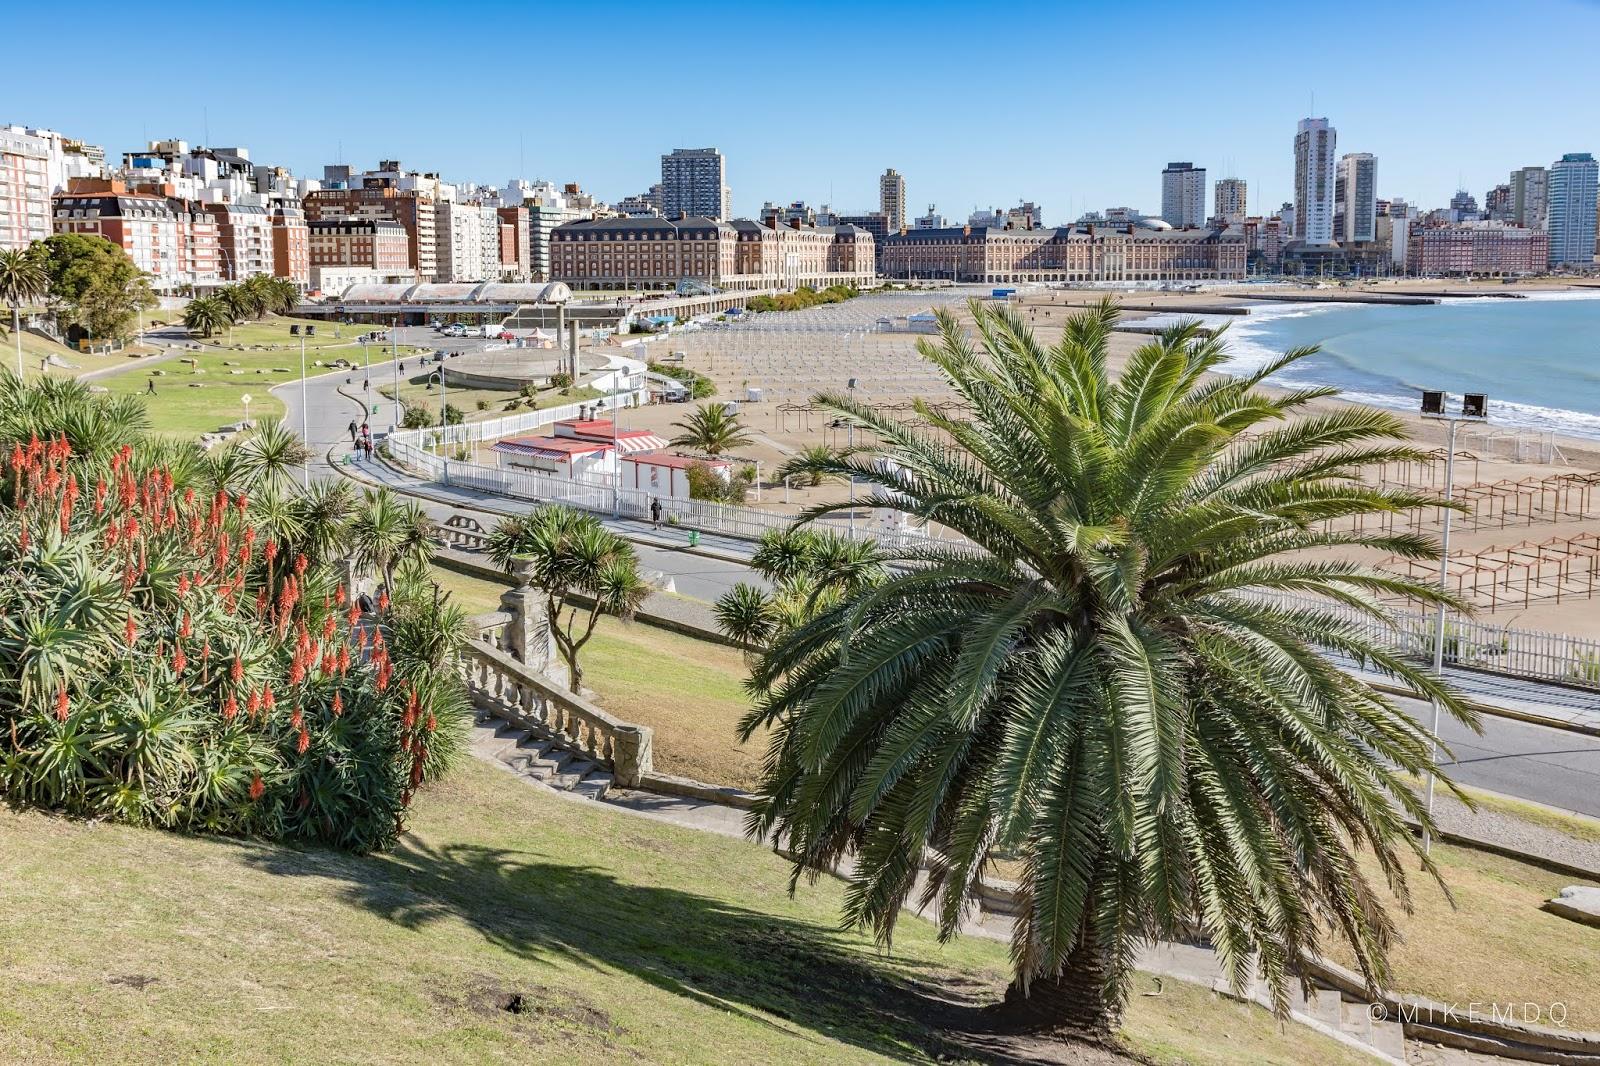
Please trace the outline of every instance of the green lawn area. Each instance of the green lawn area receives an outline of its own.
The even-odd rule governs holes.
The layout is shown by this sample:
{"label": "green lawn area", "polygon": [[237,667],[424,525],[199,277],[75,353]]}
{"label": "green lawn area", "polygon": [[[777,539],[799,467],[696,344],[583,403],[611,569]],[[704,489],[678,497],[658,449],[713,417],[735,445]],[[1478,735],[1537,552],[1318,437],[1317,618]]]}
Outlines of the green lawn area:
{"label": "green lawn area", "polygon": [[[627,623],[604,616],[581,656],[586,686],[594,691],[597,703],[618,718],[654,729],[653,752],[657,771],[713,783],[753,789],[757,782],[765,746],[760,737],[740,745],[734,730],[750,704],[742,687],[746,674],[742,653],[733,648],[690,638],[637,621]],[[436,566],[436,580],[474,614],[498,609],[503,585]]]}
{"label": "green lawn area", "polygon": [[[598,390],[586,385],[566,390],[547,389],[536,393],[530,404],[519,392],[510,390],[449,388],[444,390],[429,381],[437,368],[431,365],[428,373],[408,376],[399,386],[400,400],[407,406],[423,405],[437,417],[442,402],[446,401],[463,412],[467,421],[478,421],[529,410],[535,410],[594,399],[604,395]],[[391,379],[380,384],[374,382],[377,391],[390,400],[395,398],[396,389]],[[509,402],[523,400],[514,408],[506,408]],[[479,402],[487,402],[489,407],[479,410]]]}
{"label": "green lawn area", "polygon": [[[270,317],[266,320],[235,327],[235,347],[226,347],[226,334],[210,339],[200,351],[190,351],[151,367],[131,367],[127,372],[103,377],[96,382],[114,392],[145,395],[148,382],[155,381],[156,394],[149,406],[154,430],[166,434],[190,438],[244,418],[243,395],[251,396],[249,411],[252,418],[282,417],[285,407],[267,391],[276,385],[297,379],[300,372],[300,339],[289,337],[288,327],[295,319]],[[333,327],[319,322],[319,336],[308,341],[307,373],[314,375],[326,372],[325,364],[341,357],[361,365],[364,350],[352,340],[364,327],[344,327],[342,339],[332,337]],[[416,350],[401,346],[402,355]],[[374,347],[373,358],[383,353]],[[273,347],[252,350],[253,345]]]}
{"label": "green lawn area", "polygon": [[[40,376],[42,364],[49,376],[76,377],[89,372],[130,365],[139,357],[153,353],[158,350],[147,346],[131,345],[115,353],[104,355],[83,353],[35,334],[23,332],[22,339],[24,375],[30,380]],[[9,330],[9,316],[4,316],[6,321],[6,333],[0,340],[0,364],[12,369],[16,367],[16,342]]]}
{"label": "green lawn area", "polygon": [[[1566,1002],[1570,1027],[1600,1029],[1600,996],[1574,995],[1572,990],[1600,987],[1600,931],[1543,912],[1539,906],[1575,879],[1457,846],[1438,846],[1434,852],[1456,901],[1454,909],[1436,885],[1415,873],[1411,882],[1415,913],[1408,916],[1392,905],[1403,939],[1392,955],[1397,989],[1449,1002]],[[653,727],[656,769],[713,783],[752,787],[758,778],[762,744],[738,745],[732,730],[748,706],[741,684],[746,674],[739,651],[681,636],[637,622],[627,624],[605,618],[585,654],[586,681],[602,706],[622,719]],[[1508,812],[1585,839],[1597,830],[1594,822],[1495,797],[1479,798]],[[501,585],[439,569],[440,581],[475,611],[497,610]],[[1353,961],[1330,940],[1325,947],[1331,957],[1348,965]],[[998,862],[995,876],[1015,877],[1015,864]],[[1374,867],[1368,871],[1377,886],[1383,884]]]}
{"label": "green lawn area", "polygon": [[[0,808],[0,1030],[4,1060],[33,1062],[658,1063],[843,1064],[980,1060],[933,1027],[964,1024],[1004,986],[1007,945],[968,937],[941,947],[926,922],[903,919],[891,953],[837,927],[843,886],[828,877],[789,896],[787,865],[762,847],[544,793],[482,763],[471,763],[420,797],[404,844],[390,854],[367,857],[141,830]],[[1268,1015],[1168,981],[1161,996],[1133,995],[1124,1035],[1133,1048],[1162,1063],[1360,1063],[1368,1060],[1300,1028],[1282,1028]]]}
{"label": "green lawn area", "polygon": [[[1432,853],[1456,902],[1454,908],[1437,886],[1419,873],[1410,874],[1414,914],[1404,915],[1382,887],[1382,878],[1371,863],[1366,868],[1400,927],[1401,941],[1391,954],[1395,989],[1449,1002],[1566,1004],[1568,1029],[1600,1029],[1600,962],[1600,930],[1544,912],[1540,906],[1565,886],[1589,883],[1508,859],[1460,847],[1436,846]],[[1329,942],[1329,956],[1349,966],[1351,958]]]}

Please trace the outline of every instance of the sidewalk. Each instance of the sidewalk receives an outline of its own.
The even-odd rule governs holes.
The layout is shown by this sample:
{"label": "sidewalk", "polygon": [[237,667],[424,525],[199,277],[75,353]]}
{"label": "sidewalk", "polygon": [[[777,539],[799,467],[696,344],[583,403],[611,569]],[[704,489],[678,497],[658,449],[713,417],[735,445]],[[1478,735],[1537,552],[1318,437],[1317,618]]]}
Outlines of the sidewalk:
{"label": "sidewalk", "polygon": [[[1443,674],[1482,713],[1600,737],[1600,692],[1449,666]],[[469,488],[422,481],[376,459],[370,463],[335,464],[341,473],[446,506],[499,515],[529,513],[539,502],[509,498]],[[666,527],[654,528],[644,520],[602,518],[603,525],[638,543],[687,555],[698,555],[731,563],[747,564],[755,545],[747,540],[702,531],[697,546],[690,546],[688,532]],[[1358,669],[1351,661],[1340,665],[1380,689],[1404,696],[1415,696],[1381,675]]]}

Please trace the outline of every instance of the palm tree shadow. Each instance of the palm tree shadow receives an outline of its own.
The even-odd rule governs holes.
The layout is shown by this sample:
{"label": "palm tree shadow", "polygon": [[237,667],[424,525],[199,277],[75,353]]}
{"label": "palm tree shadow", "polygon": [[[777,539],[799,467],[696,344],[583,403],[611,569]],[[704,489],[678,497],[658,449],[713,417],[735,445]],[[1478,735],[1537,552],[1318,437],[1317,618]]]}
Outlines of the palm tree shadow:
{"label": "palm tree shadow", "polygon": [[280,876],[309,876],[336,880],[345,899],[407,929],[419,930],[444,919],[462,920],[503,950],[528,961],[563,960],[578,966],[622,969],[668,992],[803,1038],[829,1037],[904,1062],[946,1057],[994,1062],[1022,1062],[1001,1050],[983,1049],[960,1034],[999,990],[988,982],[899,958],[873,958],[853,945],[849,934],[672,888],[624,883],[599,868],[544,861],[536,853],[470,844],[433,845],[412,836],[389,854],[359,858],[332,853],[278,848],[248,849],[246,862]]}

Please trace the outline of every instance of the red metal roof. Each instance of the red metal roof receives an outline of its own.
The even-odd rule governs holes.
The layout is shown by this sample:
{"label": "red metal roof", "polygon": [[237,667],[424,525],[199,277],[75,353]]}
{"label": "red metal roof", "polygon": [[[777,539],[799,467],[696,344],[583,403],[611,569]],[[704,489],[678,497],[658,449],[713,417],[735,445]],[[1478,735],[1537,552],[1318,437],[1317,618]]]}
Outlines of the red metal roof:
{"label": "red metal roof", "polygon": [[531,455],[566,461],[570,456],[609,452],[613,446],[609,443],[569,437],[540,436],[508,439],[498,442],[491,447],[492,451],[508,454]]}
{"label": "red metal roof", "polygon": [[648,464],[666,468],[685,469],[694,464],[703,464],[708,466],[726,468],[732,466],[727,460],[656,452],[638,452],[622,455],[622,461]]}

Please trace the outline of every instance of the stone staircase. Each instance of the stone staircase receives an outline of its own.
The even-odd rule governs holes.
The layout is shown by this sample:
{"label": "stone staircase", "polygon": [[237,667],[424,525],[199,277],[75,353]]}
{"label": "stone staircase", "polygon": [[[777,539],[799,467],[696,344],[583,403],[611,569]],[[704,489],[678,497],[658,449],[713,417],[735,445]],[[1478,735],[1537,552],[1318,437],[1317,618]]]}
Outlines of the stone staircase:
{"label": "stone staircase", "polygon": [[494,708],[479,705],[471,734],[471,751],[480,758],[497,763],[518,775],[552,788],[595,800],[604,799],[613,783],[613,774],[600,765],[579,756],[562,745],[552,736],[539,734],[543,731],[524,728],[497,715]]}

